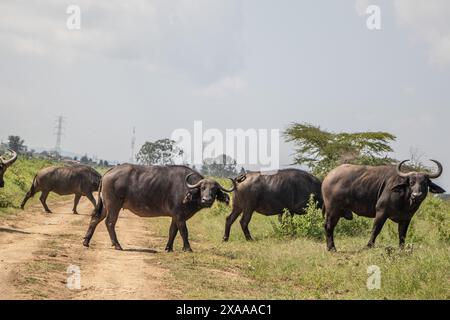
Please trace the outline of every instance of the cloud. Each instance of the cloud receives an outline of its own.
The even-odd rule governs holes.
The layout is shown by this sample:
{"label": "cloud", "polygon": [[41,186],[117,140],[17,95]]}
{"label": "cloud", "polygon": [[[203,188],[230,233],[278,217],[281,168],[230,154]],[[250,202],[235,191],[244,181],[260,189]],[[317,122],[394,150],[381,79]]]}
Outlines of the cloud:
{"label": "cloud", "polygon": [[198,92],[200,95],[211,98],[221,98],[226,96],[232,93],[236,93],[244,89],[247,85],[246,81],[240,78],[236,77],[225,77],[219,81],[210,85],[203,89]]}
{"label": "cloud", "polygon": [[238,0],[217,1],[201,0],[132,0],[128,1],[116,0],[79,0],[75,2],[81,8],[81,30],[67,30],[66,21],[69,16],[66,12],[67,6],[75,3],[69,0],[1,0],[0,5],[0,50],[21,55],[25,55],[65,62],[78,61],[83,59],[104,58],[130,60],[151,68],[165,68],[181,72],[202,85],[208,85],[226,77],[235,76],[243,68],[242,35],[242,3]]}
{"label": "cloud", "polygon": [[396,15],[401,26],[410,30],[415,41],[425,43],[428,48],[429,61],[433,65],[439,67],[450,67],[450,1],[446,0],[431,0],[427,1],[415,0],[394,0],[394,6]]}

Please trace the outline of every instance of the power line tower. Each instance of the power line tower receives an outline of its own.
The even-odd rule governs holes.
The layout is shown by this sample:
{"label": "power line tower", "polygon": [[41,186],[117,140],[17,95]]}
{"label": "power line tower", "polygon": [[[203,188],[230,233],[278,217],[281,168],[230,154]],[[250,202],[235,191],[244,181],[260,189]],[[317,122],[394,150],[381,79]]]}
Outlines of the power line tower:
{"label": "power line tower", "polygon": [[136,143],[135,129],[137,128],[133,127],[133,131],[131,141],[131,152],[130,163],[135,163],[135,141]]}
{"label": "power line tower", "polygon": [[61,143],[63,134],[64,126],[64,117],[60,116],[58,116],[56,121],[55,132],[56,138],[55,151],[59,156],[61,153]]}

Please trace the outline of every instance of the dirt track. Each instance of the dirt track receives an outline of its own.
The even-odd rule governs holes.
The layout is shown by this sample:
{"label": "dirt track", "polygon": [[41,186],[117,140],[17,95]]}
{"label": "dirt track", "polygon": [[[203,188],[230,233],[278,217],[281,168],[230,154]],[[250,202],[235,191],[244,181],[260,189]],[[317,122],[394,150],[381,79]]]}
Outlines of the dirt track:
{"label": "dirt track", "polygon": [[[123,211],[117,224],[117,228],[124,251],[117,251],[111,248],[109,237],[103,222],[98,226],[89,249],[82,247],[82,239],[89,223],[92,206],[84,197],[79,206],[80,215],[71,214],[72,200],[63,201],[49,205],[54,214],[46,214],[40,205],[32,205],[27,210],[0,220],[0,299],[163,299],[172,297],[173,293],[164,286],[169,273],[159,266],[157,253],[149,248],[161,249],[164,239],[152,237],[148,229],[147,220]],[[67,268],[71,265],[79,266],[80,270],[81,290],[71,290],[66,287],[68,275]]]}

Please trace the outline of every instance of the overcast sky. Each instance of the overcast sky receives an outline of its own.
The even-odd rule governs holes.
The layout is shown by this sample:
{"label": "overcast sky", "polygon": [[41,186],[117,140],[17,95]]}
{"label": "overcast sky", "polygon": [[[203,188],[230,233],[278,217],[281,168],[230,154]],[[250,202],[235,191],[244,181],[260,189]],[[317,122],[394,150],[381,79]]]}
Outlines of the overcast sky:
{"label": "overcast sky", "polygon": [[[333,131],[387,130],[397,136],[394,158],[408,158],[410,148],[416,148],[428,158],[438,159],[450,170],[450,150],[448,144],[450,129],[450,0],[333,1],[195,0],[123,1],[113,0],[1,0],[0,5],[0,101],[1,115],[0,138],[5,140],[9,134],[21,135],[31,147],[54,147],[54,123],[59,114],[67,119],[62,149],[112,160],[125,161],[129,159],[132,126],[136,126],[138,147],[145,141],[168,137],[177,128],[193,129],[194,120],[202,120],[206,128],[278,128],[283,131],[291,122],[309,122]],[[371,31],[367,29],[365,9],[370,3],[381,7],[381,30]],[[78,4],[81,9],[81,30],[67,30],[68,4]],[[292,146],[283,143],[280,150],[281,165],[292,162]],[[439,180],[443,186],[450,190],[450,173]]]}

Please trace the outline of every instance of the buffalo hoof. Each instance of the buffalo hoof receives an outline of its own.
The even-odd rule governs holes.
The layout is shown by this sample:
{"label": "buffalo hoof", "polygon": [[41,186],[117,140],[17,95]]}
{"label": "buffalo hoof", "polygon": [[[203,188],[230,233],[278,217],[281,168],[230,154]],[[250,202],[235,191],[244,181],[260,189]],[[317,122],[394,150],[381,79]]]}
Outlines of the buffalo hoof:
{"label": "buffalo hoof", "polygon": [[191,248],[189,247],[183,247],[182,251],[185,252],[193,252]]}
{"label": "buffalo hoof", "polygon": [[89,241],[88,240],[84,240],[83,245],[84,246],[88,248],[89,248]]}
{"label": "buffalo hoof", "polygon": [[121,250],[123,250],[121,246],[119,244],[115,244],[117,245],[114,245],[115,250],[123,251]]}
{"label": "buffalo hoof", "polygon": [[20,210],[25,210],[24,206],[19,207],[22,209]]}
{"label": "buffalo hoof", "polygon": [[337,251],[335,247],[330,247],[332,248],[328,248],[328,251],[331,252],[337,252]]}
{"label": "buffalo hoof", "polygon": [[51,214],[52,214],[52,211],[50,210],[45,210],[46,213]]}
{"label": "buffalo hoof", "polygon": [[173,252],[173,248],[166,247],[165,250],[165,252],[169,252],[167,253],[172,252]]}
{"label": "buffalo hoof", "polygon": [[223,240],[223,242],[228,242],[229,238],[228,237],[224,237]]}
{"label": "buffalo hoof", "polygon": [[79,213],[77,211],[73,211],[73,215],[74,214],[78,215]]}
{"label": "buffalo hoof", "polygon": [[373,243],[368,243],[366,247],[367,249],[371,249],[375,247],[375,244]]}

